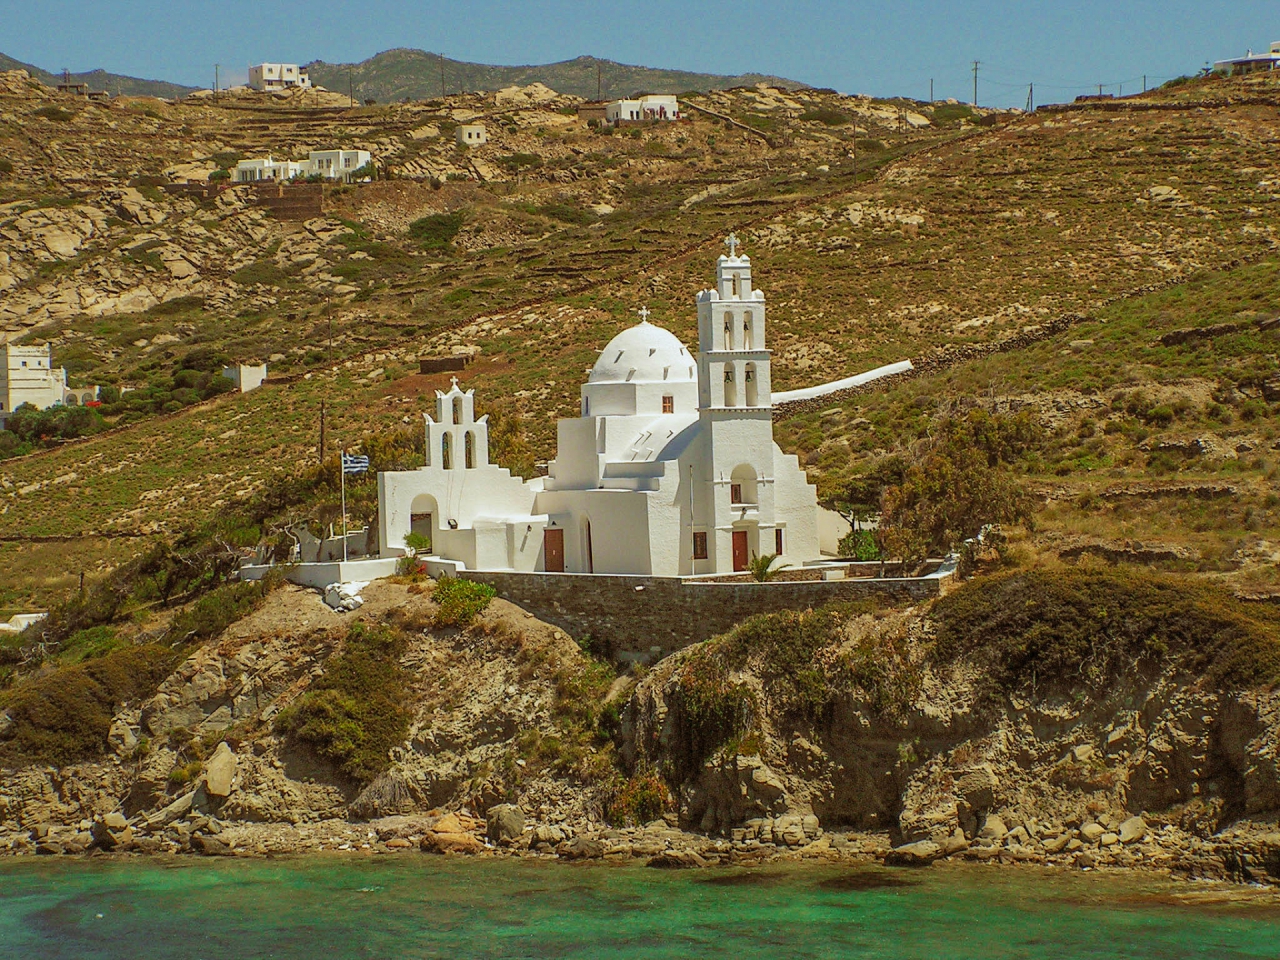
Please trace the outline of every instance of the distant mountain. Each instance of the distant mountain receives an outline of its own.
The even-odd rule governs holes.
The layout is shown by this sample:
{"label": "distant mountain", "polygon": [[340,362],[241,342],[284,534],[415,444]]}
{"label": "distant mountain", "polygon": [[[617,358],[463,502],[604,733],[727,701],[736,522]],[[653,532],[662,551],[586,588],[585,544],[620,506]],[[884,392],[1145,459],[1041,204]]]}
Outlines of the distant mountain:
{"label": "distant mountain", "polygon": [[[181,97],[197,88],[156,80],[141,79],[119,75],[97,69],[88,72],[70,73],[70,80],[74,83],[83,83],[93,90],[107,90],[111,95],[152,96],[167,98]],[[0,71],[24,69],[37,79],[49,85],[55,85],[62,82],[62,72],[54,73],[17,60],[0,53]]]}
{"label": "distant mountain", "polygon": [[675,93],[721,89],[749,85],[763,81],[788,89],[801,89],[808,85],[778,77],[756,74],[728,76],[634,66],[587,56],[547,65],[498,66],[456,61],[417,49],[400,48],[386,51],[357,64],[330,64],[319,60],[308,65],[312,82],[337,92],[346,92],[351,84],[357,97],[385,102],[439,97],[443,88],[448,93],[492,91],[511,86],[539,82],[559,92],[594,99],[598,91],[604,99],[624,97],[644,92]]}

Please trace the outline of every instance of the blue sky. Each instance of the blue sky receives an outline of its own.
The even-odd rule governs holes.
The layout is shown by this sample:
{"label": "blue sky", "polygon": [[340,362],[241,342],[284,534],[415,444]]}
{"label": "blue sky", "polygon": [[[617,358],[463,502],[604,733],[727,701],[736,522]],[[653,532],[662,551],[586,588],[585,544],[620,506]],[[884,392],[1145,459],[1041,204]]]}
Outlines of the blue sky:
{"label": "blue sky", "polygon": [[1150,83],[1194,71],[1208,60],[1243,54],[1280,38],[1280,4],[1273,0],[1179,0],[974,2],[836,0],[653,0],[625,3],[612,0],[346,0],[288,0],[284,3],[170,0],[0,0],[0,52],[51,70],[104,68],[113,72],[209,87],[215,62],[223,64],[223,77],[243,79],[247,64],[266,60],[347,62],[393,47],[418,47],[462,60],[508,64],[549,62],[589,54],[623,62],[718,73],[770,72],[848,93],[928,97],[931,77],[937,97],[972,97],[971,61],[979,59],[979,100],[985,105],[1022,106],[1033,81],[1038,102],[1068,99],[1107,83],[1107,92],[1136,92],[1147,74]]}

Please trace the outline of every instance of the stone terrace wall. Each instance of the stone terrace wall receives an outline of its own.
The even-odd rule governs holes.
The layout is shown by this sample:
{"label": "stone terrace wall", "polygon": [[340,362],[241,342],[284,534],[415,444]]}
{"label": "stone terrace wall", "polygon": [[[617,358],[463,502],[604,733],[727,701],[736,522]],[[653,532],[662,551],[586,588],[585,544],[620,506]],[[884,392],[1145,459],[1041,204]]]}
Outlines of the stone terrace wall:
{"label": "stone terrace wall", "polygon": [[879,594],[920,601],[940,595],[941,578],[863,579],[812,582],[726,583],[691,582],[672,578],[570,574],[530,574],[465,571],[460,576],[495,587],[499,595],[578,638],[589,635],[619,661],[656,660],[682,648],[724,632],[753,615],[784,610],[804,610],[839,600],[856,600]]}

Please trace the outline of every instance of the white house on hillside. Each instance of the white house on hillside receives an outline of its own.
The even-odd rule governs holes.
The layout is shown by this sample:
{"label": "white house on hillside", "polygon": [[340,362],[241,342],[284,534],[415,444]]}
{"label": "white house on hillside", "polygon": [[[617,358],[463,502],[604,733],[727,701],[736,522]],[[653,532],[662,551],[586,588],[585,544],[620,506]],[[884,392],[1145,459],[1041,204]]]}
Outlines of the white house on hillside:
{"label": "white house on hillside", "polygon": [[299,177],[319,175],[328,179],[351,181],[354,173],[371,162],[371,155],[368,151],[355,149],[311,150],[307,161],[276,161],[271,157],[240,160],[232,174],[232,182],[241,183],[269,180],[281,181]]}
{"label": "white house on hillside", "polygon": [[308,162],[306,160],[308,174],[318,174],[328,179],[350,180],[355,172],[371,162],[371,155],[369,151],[354,149],[310,150]]}
{"label": "white house on hillside", "polygon": [[773,441],[770,354],[766,346],[765,295],[753,286],[750,259],[738,253],[732,236],[729,255],[718,258],[716,286],[697,295],[699,348],[695,357],[673,334],[646,321],[619,333],[604,349],[581,390],[581,416],[558,421],[558,452],[547,476],[526,482],[488,461],[487,418],[475,419],[473,391],[437,392],[436,416],[426,416],[427,464],[419,470],[379,474],[380,545],[384,556],[396,556],[411,530],[431,538],[433,555],[469,569],[681,576],[746,570],[752,556],[777,553],[793,566],[820,559],[817,495],[795,456],[784,454]]}
{"label": "white house on hillside", "polygon": [[12,412],[26,403],[40,410],[63,404],[74,405],[96,400],[98,395],[98,386],[76,389],[68,388],[65,368],[52,369],[51,346],[19,346],[5,343],[0,349],[0,427]]}
{"label": "white house on hillside", "polygon": [[261,91],[277,91],[295,88],[307,89],[312,86],[307,67],[295,64],[277,63],[263,63],[248,68],[248,85],[253,89]]}
{"label": "white house on hillside", "polygon": [[481,146],[487,143],[487,131],[484,123],[465,123],[458,126],[455,132],[456,143],[460,146],[468,147]]}
{"label": "white house on hillside", "polygon": [[1250,49],[1243,57],[1214,62],[1214,72],[1230,75],[1244,75],[1257,72],[1266,71],[1280,70],[1280,40],[1270,44],[1269,53],[1255,53]]}
{"label": "white house on hillside", "polygon": [[240,160],[232,172],[232,181],[236,183],[245,183],[266,180],[282,181],[305,175],[307,165],[302,162],[283,160],[278,162],[270,156],[261,158]]}
{"label": "white house on hillside", "polygon": [[635,99],[625,99],[613,101],[606,105],[606,120],[610,123],[650,120],[675,120],[681,117],[677,96],[671,95],[646,95]]}

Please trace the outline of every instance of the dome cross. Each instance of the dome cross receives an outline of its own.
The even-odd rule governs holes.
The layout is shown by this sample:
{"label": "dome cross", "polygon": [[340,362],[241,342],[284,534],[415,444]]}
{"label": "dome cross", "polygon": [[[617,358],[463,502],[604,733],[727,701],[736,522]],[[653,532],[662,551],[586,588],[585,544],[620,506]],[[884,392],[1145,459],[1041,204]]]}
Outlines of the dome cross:
{"label": "dome cross", "polygon": [[643,322],[647,322],[650,315],[650,312],[646,304],[640,308],[637,312]]}
{"label": "dome cross", "polygon": [[740,244],[740,242],[735,233],[731,232],[724,242],[729,249],[731,258],[737,257],[737,249]]}

